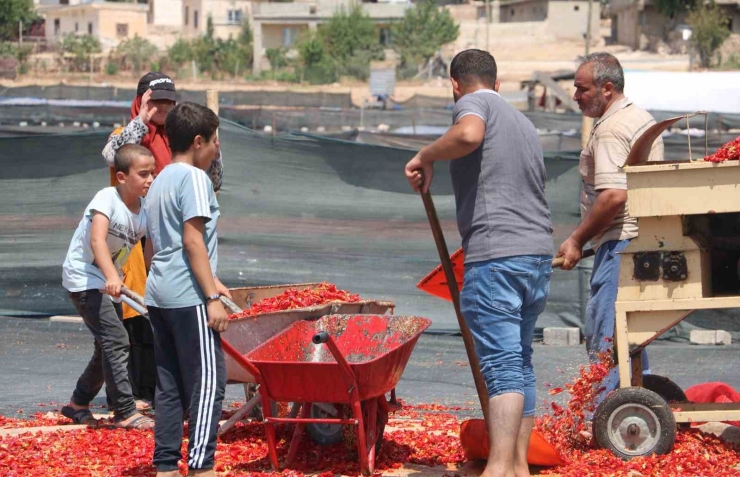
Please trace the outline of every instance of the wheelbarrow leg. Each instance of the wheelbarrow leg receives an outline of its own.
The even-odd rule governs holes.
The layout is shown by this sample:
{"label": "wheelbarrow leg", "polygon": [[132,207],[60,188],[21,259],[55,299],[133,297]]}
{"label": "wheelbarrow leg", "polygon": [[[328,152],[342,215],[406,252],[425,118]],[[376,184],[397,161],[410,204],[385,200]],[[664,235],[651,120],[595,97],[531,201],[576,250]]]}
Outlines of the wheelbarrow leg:
{"label": "wheelbarrow leg", "polygon": [[257,395],[253,397],[243,406],[238,410],[220,427],[218,431],[218,435],[220,436],[224,434],[230,430],[235,424],[245,418],[255,407],[261,403],[261,397],[258,393]]}
{"label": "wheelbarrow leg", "polygon": [[366,476],[368,476],[372,474],[368,460],[368,452],[366,436],[366,430],[361,405],[359,399],[353,399],[352,406],[354,416],[357,421],[357,441],[359,461],[361,473]]}
{"label": "wheelbarrow leg", "polygon": [[[306,423],[298,421],[296,425],[289,449],[286,461],[286,467],[291,467],[297,453],[300,442],[301,442],[306,425]],[[300,419],[309,419],[312,403],[303,403],[301,412]]]}
{"label": "wheelbarrow leg", "polygon": [[365,452],[368,454],[368,467],[370,475],[374,472],[374,468],[376,453],[376,443],[379,438],[378,433],[377,419],[378,405],[378,399],[373,399],[368,401],[367,402],[367,422],[364,423],[367,428],[367,436]]}
{"label": "wheelbarrow leg", "polygon": [[[275,425],[270,418],[273,417],[271,406],[263,406],[263,411],[265,430],[268,443],[268,453],[270,462],[275,472],[279,472],[279,465],[276,444],[276,432]],[[260,386],[259,391],[262,398],[262,402],[270,402],[269,395],[265,386]]]}

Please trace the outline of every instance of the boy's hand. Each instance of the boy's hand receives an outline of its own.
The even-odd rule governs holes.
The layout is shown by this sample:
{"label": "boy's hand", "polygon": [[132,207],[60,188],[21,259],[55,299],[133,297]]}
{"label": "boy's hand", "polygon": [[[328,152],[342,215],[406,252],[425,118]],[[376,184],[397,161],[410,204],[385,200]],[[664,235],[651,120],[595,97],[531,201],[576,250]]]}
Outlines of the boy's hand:
{"label": "boy's hand", "polygon": [[208,322],[208,326],[219,333],[226,331],[228,324],[228,318],[224,307],[219,300],[213,300],[208,302],[207,306]]}
{"label": "boy's hand", "polygon": [[148,124],[148,123],[157,111],[157,107],[149,108],[149,102],[151,98],[152,94],[152,90],[150,89],[143,94],[140,109],[139,117],[144,124]]}
{"label": "boy's hand", "polygon": [[119,278],[114,279],[106,281],[106,293],[112,297],[117,298],[120,296],[123,283]]}
{"label": "boy's hand", "polygon": [[230,293],[229,289],[216,277],[214,277],[216,288],[217,293],[218,293],[228,298],[233,300],[233,298]]}

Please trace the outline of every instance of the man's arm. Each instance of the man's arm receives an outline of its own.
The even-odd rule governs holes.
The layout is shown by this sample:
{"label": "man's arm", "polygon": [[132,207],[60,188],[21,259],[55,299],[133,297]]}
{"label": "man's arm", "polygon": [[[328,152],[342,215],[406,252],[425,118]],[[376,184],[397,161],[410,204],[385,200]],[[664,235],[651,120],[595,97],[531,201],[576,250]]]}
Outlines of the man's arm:
{"label": "man's arm", "polygon": [[557,256],[564,258],[563,269],[568,270],[573,268],[581,258],[583,246],[609,226],[616,216],[624,207],[627,201],[627,191],[620,189],[604,189],[598,196],[593,206],[582,222],[565,242],[560,247]]}
{"label": "man's arm", "polygon": [[[466,156],[477,149],[483,141],[485,133],[485,122],[478,116],[474,114],[465,115],[441,137],[423,148],[416,155],[405,167],[405,173],[408,180],[414,190],[427,192],[433,176],[433,162],[440,160],[454,160]],[[424,182],[422,186],[422,176],[419,171],[423,171]]]}
{"label": "man's arm", "polygon": [[[183,228],[183,246],[197,281],[206,297],[213,296],[219,292],[210,264],[207,249],[204,241],[205,219],[199,215],[186,221]],[[207,302],[207,309],[209,321],[208,326],[219,332],[225,331],[228,325],[228,319],[224,308],[219,300],[212,300]]]}
{"label": "man's arm", "polygon": [[120,296],[121,288],[123,284],[120,276],[112,260],[111,253],[106,241],[109,225],[109,218],[105,215],[97,211],[93,211],[90,243],[94,256],[95,262],[103,273],[106,280],[106,292],[111,296],[116,297]]}

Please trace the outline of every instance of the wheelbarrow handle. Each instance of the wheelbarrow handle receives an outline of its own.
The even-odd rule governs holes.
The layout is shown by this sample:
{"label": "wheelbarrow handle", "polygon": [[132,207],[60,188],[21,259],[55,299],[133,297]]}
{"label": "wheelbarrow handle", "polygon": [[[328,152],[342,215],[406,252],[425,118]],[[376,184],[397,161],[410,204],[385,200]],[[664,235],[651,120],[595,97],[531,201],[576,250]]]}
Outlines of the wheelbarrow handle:
{"label": "wheelbarrow handle", "polygon": [[313,336],[312,341],[316,345],[320,344],[325,343],[329,340],[329,335],[326,331],[322,331]]}

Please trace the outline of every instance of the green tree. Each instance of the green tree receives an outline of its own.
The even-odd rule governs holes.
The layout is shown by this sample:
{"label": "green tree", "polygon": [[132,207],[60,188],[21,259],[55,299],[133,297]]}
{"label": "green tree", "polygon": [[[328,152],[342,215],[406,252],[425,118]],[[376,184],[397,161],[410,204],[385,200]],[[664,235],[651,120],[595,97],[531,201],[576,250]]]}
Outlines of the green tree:
{"label": "green tree", "polygon": [[361,5],[356,4],[348,11],[343,9],[335,13],[330,20],[319,28],[319,35],[323,42],[326,52],[336,65],[339,74],[347,74],[365,80],[369,74],[369,61],[384,59],[383,47],[379,41],[379,35],[375,24],[362,9]]}
{"label": "green tree", "polygon": [[74,68],[78,71],[85,71],[89,70],[89,63],[90,55],[101,51],[101,46],[99,41],[94,37],[90,35],[77,36],[73,33],[68,33],[62,37],[60,44],[60,50],[64,53],[73,55],[73,60]]}
{"label": "green tree", "polygon": [[399,54],[403,63],[407,65],[415,65],[419,73],[424,66],[437,52],[443,45],[455,41],[459,34],[459,26],[455,24],[454,20],[448,10],[438,8],[433,0],[428,0],[423,3],[419,3],[407,10],[402,20],[392,25],[392,34],[393,47]]}
{"label": "green tree", "polygon": [[286,67],[288,64],[287,55],[286,57],[287,52],[285,48],[267,48],[266,51],[266,55],[273,71]]}
{"label": "green tree", "polygon": [[174,66],[176,68],[180,68],[184,64],[194,59],[193,55],[192,46],[190,42],[184,39],[178,39],[167,51],[167,59],[170,65]]}
{"label": "green tree", "polygon": [[728,27],[729,23],[729,19],[723,11],[715,4],[701,4],[691,10],[687,18],[687,22],[692,28],[693,32],[690,40],[691,44],[695,47],[699,55],[702,66],[706,68],[711,66],[712,59],[716,51],[730,35]]}
{"label": "green tree", "polygon": [[127,67],[131,68],[133,72],[137,75],[153,60],[158,51],[155,45],[145,39],[138,36],[138,34],[133,37],[121,42],[117,48],[117,52],[122,56]]}
{"label": "green tree", "polygon": [[317,33],[308,31],[300,36],[296,44],[296,48],[298,52],[299,64],[298,72],[300,76],[301,81],[305,80],[312,84],[322,84],[331,83],[336,81],[336,66],[331,58],[326,54],[325,47],[321,39]]}
{"label": "green tree", "polygon": [[23,22],[24,25],[28,26],[38,18],[33,5],[33,0],[0,0],[0,41],[7,40],[12,40],[17,37],[19,22]]}

